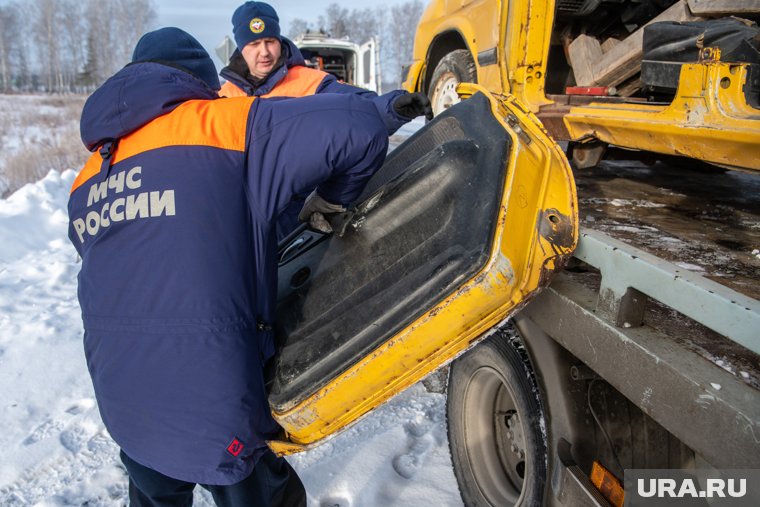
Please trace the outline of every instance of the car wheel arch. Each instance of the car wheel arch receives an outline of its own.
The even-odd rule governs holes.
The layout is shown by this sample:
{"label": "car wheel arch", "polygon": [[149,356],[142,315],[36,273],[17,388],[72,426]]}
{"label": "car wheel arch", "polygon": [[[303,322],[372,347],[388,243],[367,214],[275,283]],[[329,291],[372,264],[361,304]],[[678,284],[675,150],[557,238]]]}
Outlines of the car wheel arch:
{"label": "car wheel arch", "polygon": [[432,41],[428,49],[425,62],[426,62],[423,78],[419,84],[421,92],[426,93],[431,84],[431,80],[436,67],[443,58],[450,53],[457,50],[468,50],[472,56],[472,51],[466,42],[464,35],[458,29],[451,29],[438,34]]}

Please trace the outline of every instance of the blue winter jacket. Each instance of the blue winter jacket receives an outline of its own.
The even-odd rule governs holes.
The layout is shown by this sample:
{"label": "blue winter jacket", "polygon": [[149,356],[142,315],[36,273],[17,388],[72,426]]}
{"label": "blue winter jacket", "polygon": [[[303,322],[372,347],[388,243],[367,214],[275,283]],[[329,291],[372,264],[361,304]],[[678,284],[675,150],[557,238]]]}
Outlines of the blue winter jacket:
{"label": "blue winter jacket", "polygon": [[295,194],[315,187],[329,202],[350,203],[358,196],[370,175],[382,164],[387,148],[387,131],[375,103],[357,96],[328,94],[298,99],[272,100],[248,98],[220,99],[203,82],[180,70],[158,63],[138,63],[125,67],[88,98],[81,119],[82,140],[94,153],[74,183],[69,202],[69,237],[82,258],[79,286],[86,356],[102,418],[112,437],[132,459],[170,477],[205,484],[233,484],[247,477],[265,447],[265,440],[279,432],[268,407],[262,369],[274,352],[271,324],[274,315],[276,282],[276,245],[273,221]]}

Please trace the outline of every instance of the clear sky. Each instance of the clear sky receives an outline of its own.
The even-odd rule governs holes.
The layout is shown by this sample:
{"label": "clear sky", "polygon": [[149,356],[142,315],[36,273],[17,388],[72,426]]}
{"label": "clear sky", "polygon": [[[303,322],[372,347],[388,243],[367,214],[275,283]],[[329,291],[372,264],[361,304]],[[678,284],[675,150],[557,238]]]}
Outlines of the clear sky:
{"label": "clear sky", "polygon": [[[238,6],[242,4],[243,0],[154,0],[158,13],[159,26],[176,26],[189,32],[195,36],[214,58],[218,67],[222,66],[215,54],[214,49],[226,35],[232,36],[231,15]],[[356,9],[372,8],[380,4],[375,0],[274,0],[269,2],[279,14],[281,30],[287,34],[291,22],[295,17],[316,23],[318,17],[325,14],[327,7],[334,2],[349,10]],[[404,3],[405,0],[384,0],[381,5],[390,6]]]}

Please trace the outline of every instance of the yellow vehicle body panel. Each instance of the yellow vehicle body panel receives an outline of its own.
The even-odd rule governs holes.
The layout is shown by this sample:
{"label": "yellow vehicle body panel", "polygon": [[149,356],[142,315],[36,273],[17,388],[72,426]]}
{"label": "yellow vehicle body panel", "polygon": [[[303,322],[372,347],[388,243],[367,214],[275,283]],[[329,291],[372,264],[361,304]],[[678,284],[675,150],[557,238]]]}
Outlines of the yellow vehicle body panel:
{"label": "yellow vehicle body panel", "polygon": [[510,1],[501,24],[505,29],[500,31],[505,33],[504,45],[506,58],[502,65],[504,82],[509,84],[501,93],[510,93],[534,112],[538,112],[539,108],[553,102],[545,97],[544,86],[547,69],[547,58],[550,45],[555,5],[553,0],[543,2],[533,1],[522,2],[518,1]]}
{"label": "yellow vehicle body panel", "polygon": [[727,64],[715,59],[695,64],[683,64],[676,98],[667,106],[593,103],[587,106],[572,108],[564,120],[572,138],[578,140],[593,139],[616,145],[668,154],[686,156],[726,166],[760,170],[760,111],[746,104],[743,88],[747,78],[748,66],[740,64]]}
{"label": "yellow vehicle body panel", "polygon": [[[668,106],[633,103],[599,103],[573,108],[563,120],[573,141],[600,141],[622,147],[671,155],[687,156],[730,167],[756,170],[760,168],[758,153],[759,111],[748,106],[742,88],[746,75],[746,66],[713,62],[683,65],[677,98]],[[439,36],[447,31],[456,31],[463,34],[477,66],[477,81],[494,94],[513,94],[529,111],[536,112],[554,103],[545,94],[547,63],[554,23],[555,1],[529,0],[524,2],[487,0],[500,14],[489,19],[481,17],[468,18],[468,7],[462,7],[462,3],[445,0],[431,0],[416,33],[413,57],[416,63],[404,84],[406,90],[426,92],[425,76],[430,76],[429,68],[436,65],[438,61],[428,61],[434,47]],[[478,54],[484,47],[471,45],[469,41],[484,39],[492,40],[494,28],[498,31],[497,65],[482,66],[477,64]],[[497,66],[501,77],[495,78]]]}
{"label": "yellow vehicle body panel", "polygon": [[415,60],[410,66],[404,85],[405,89],[412,91],[416,90],[421,86],[419,82],[421,78],[422,73],[425,68],[425,62],[421,60]]}
{"label": "yellow vehicle body panel", "polygon": [[578,220],[576,194],[573,176],[564,154],[548,136],[535,117],[512,97],[497,99],[476,85],[461,85],[459,91],[464,97],[480,91],[489,96],[492,113],[512,139],[512,148],[507,164],[506,180],[489,258],[484,268],[472,278],[314,394],[290,410],[272,415],[286,431],[287,439],[268,442],[271,448],[280,455],[300,451],[343,429],[365,414],[459,355],[483,338],[496,326],[529,301],[568,260],[578,241]]}
{"label": "yellow vehicle body panel", "polygon": [[[424,91],[423,74],[431,67],[427,61],[431,48],[438,37],[447,32],[456,32],[461,34],[476,64],[478,84],[496,94],[512,94],[531,111],[537,112],[541,106],[553,103],[544,95],[544,77],[546,73],[546,58],[551,37],[551,28],[554,17],[554,1],[510,2],[506,0],[483,0],[471,2],[454,2],[447,0],[432,0],[428,5],[421,19],[416,32],[412,65],[403,86],[410,91]],[[482,51],[496,50],[496,62],[492,65],[480,65],[478,56]]]}
{"label": "yellow vehicle body panel", "polygon": [[503,58],[504,34],[499,29],[500,24],[493,21],[505,15],[504,4],[501,0],[475,0],[471,1],[461,0],[430,1],[420,21],[415,39],[412,64],[403,86],[410,91],[428,91],[421,89],[424,85],[422,76],[428,71],[432,72],[435,68],[429,68],[427,61],[429,48],[436,37],[449,32],[457,32],[465,42],[473,58],[477,69],[478,83],[486,89],[498,94],[504,93],[503,69],[505,65],[480,65],[477,54],[491,50],[495,50],[498,58]]}
{"label": "yellow vehicle body panel", "polygon": [[402,84],[402,88],[410,92],[416,92],[418,91],[425,92],[427,91],[422,89],[422,77],[423,73],[427,67],[425,60],[415,59],[411,64],[408,72]]}

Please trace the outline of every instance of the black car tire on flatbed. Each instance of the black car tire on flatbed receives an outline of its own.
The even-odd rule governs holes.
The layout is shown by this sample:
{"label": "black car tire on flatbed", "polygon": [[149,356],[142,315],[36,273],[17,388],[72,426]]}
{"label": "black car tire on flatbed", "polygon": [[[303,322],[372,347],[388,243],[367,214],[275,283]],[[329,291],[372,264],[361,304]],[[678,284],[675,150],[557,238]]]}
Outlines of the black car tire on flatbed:
{"label": "black car tire on flatbed", "polygon": [[539,392],[525,352],[513,328],[507,327],[456,360],[452,365],[449,377],[447,405],[448,434],[453,464],[462,499],[467,507],[496,506],[541,506],[547,478],[546,438]]}

